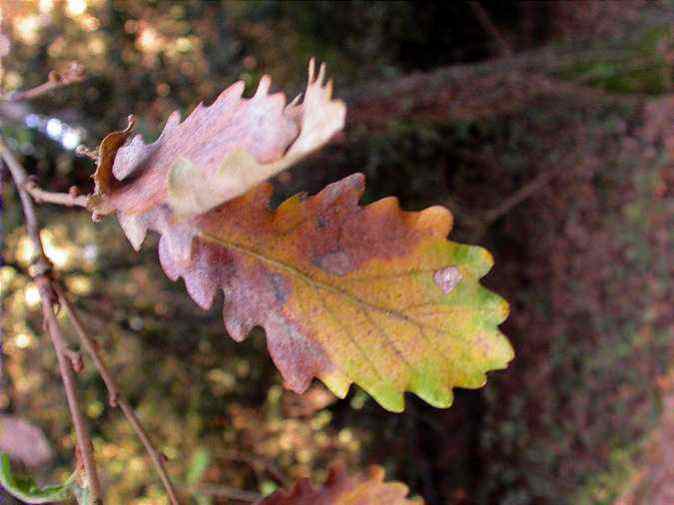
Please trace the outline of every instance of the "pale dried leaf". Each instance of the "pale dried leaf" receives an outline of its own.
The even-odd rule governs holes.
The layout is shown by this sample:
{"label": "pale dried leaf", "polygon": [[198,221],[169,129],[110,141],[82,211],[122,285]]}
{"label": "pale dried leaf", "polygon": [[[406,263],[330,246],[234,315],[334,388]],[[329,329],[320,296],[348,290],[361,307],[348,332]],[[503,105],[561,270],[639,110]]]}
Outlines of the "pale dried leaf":
{"label": "pale dried leaf", "polygon": [[[320,147],[344,126],[345,104],[332,98],[332,83],[324,83],[325,68],[322,64],[317,77],[312,59],[304,102],[287,105],[283,93],[269,94],[271,80],[267,75],[263,77],[254,96],[248,100],[241,97],[245,86],[240,81],[228,88],[209,106],[200,105],[181,123],[177,111],[171,115],[159,139],[151,144],[145,144],[139,135],[115,151],[114,162],[110,167],[107,157],[102,157],[96,174],[97,186],[102,189],[92,198],[90,208],[98,214],[117,212],[122,226],[133,245],[137,249],[155,220],[185,220],[207,211],[224,202],[243,194],[249,189],[290,166]],[[128,132],[112,133],[101,146],[109,149]]]}

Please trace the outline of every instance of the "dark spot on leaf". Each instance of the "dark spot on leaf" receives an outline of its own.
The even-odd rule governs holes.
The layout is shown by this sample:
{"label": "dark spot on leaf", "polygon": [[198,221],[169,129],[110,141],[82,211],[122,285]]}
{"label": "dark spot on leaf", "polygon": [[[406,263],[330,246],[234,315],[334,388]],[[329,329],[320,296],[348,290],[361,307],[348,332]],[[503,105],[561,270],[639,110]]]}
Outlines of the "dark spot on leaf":
{"label": "dark spot on leaf", "polygon": [[314,264],[328,273],[341,276],[347,274],[353,270],[354,266],[352,261],[348,254],[343,251],[335,251],[327,254],[315,260]]}
{"label": "dark spot on leaf", "polygon": [[288,295],[288,290],[285,284],[284,278],[280,274],[272,273],[270,276],[270,281],[272,285],[274,292],[274,296],[276,301],[282,304],[286,302]]}

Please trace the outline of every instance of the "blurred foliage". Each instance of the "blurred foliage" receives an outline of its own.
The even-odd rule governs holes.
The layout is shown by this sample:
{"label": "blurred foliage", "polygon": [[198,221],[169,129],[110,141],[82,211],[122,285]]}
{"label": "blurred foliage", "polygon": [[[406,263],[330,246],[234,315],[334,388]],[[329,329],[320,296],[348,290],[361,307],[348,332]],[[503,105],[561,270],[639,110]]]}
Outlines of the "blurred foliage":
{"label": "blurred foliage", "polygon": [[[496,265],[487,282],[512,303],[512,316],[504,327],[519,354],[509,371],[493,375],[486,390],[457,392],[454,408],[435,410],[410,397],[404,415],[387,414],[356,388],[345,401],[335,402],[319,386],[302,398],[284,391],[266,353],[262,331],[238,345],[223,334],[220,310],[203,313],[160,270],[152,246],[136,255],[111,221],[93,225],[86,215],[65,209],[41,208],[47,250],[96,335],[132,404],[167,457],[172,476],[197,503],[235,503],[233,488],[265,495],[301,476],[325,477],[328,463],[339,458],[354,469],[369,463],[384,464],[390,478],[406,482],[431,505],[612,503],[640,466],[649,430],[658,423],[663,392],[659,381],[672,363],[671,313],[674,227],[674,106],[671,102],[671,6],[665,2],[503,2],[486,10],[515,52],[551,45],[595,50],[550,73],[560,85],[514,104],[509,112],[463,121],[391,120],[384,131],[350,124],[345,140],[277,180],[280,194],[312,190],[358,169],[368,175],[368,200],[395,193],[407,208],[446,203],[456,216],[455,239],[482,243],[495,252]],[[42,83],[48,71],[76,59],[85,64],[91,79],[30,104],[38,113],[82,129],[86,144],[92,145],[134,112],[145,134],[155,136],[173,108],[186,112],[240,77],[251,87],[266,72],[280,88],[300,91],[309,55],[326,60],[336,79],[337,96],[379,81],[381,94],[400,76],[445,65],[480,61],[494,54],[493,43],[466,4],[446,2],[128,2],[99,0],[27,1],[2,3],[2,84],[8,91]],[[0,410],[21,415],[44,427],[58,454],[55,466],[43,471],[55,480],[68,478],[73,457],[73,437],[54,358],[42,334],[36,289],[24,273],[30,254],[14,192],[5,184],[3,214],[5,267],[0,268],[5,364],[10,383],[0,394]],[[80,377],[87,415],[91,420],[110,503],[163,504],[162,490],[141,447],[120,413],[106,405],[104,386],[89,365]],[[72,183],[89,190],[91,165],[35,129],[7,122],[2,129],[45,187],[64,192]],[[549,169],[560,174],[518,206],[497,218],[486,231],[477,226],[483,213]]]}
{"label": "blurred foliage", "polygon": [[634,41],[625,48],[625,53],[619,59],[613,60],[606,58],[579,62],[560,72],[563,78],[582,82],[594,87],[611,92],[620,93],[639,93],[658,94],[668,92],[672,87],[672,72],[671,67],[673,55],[672,50],[672,27],[668,25],[647,30],[640,39]]}
{"label": "blurred foliage", "polygon": [[53,485],[40,488],[32,478],[15,474],[11,467],[10,456],[0,452],[0,484],[15,497],[32,504],[42,503],[61,502],[67,500],[69,494],[68,490],[72,486],[74,479],[74,475],[61,485]]}

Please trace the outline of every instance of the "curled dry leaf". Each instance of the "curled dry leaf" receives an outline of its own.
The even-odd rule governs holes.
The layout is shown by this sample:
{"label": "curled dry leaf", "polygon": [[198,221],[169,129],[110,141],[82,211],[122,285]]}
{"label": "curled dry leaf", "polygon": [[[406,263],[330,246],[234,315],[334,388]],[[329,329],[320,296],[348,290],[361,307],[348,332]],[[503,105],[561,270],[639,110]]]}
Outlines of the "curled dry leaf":
{"label": "curled dry leaf", "polygon": [[423,505],[423,501],[419,499],[414,500],[406,498],[408,490],[404,484],[397,482],[384,482],[384,470],[379,467],[371,467],[367,473],[349,477],[341,466],[331,470],[328,479],[321,488],[315,489],[307,479],[298,482],[288,491],[281,490],[260,501],[256,505]]}
{"label": "curled dry leaf", "polygon": [[155,222],[167,219],[167,209],[173,219],[186,220],[211,209],[224,202],[241,195],[257,184],[280,172],[326,143],[344,124],[345,104],[332,98],[332,81],[325,82],[325,64],[316,75],[313,59],[310,64],[308,82],[302,103],[297,100],[287,105],[283,93],[269,94],[271,79],[267,76],[262,77],[254,97],[243,99],[244,84],[241,80],[223,91],[213,104],[207,107],[201,104],[181,123],[179,111],[171,114],[160,137],[153,144],[145,144],[140,136],[136,136],[126,145],[121,147],[131,132],[133,122],[125,131],[112,133],[103,140],[99,149],[99,164],[95,174],[96,194],[89,206],[100,215],[117,212],[124,230],[134,246],[139,247],[148,228],[153,228]]}
{"label": "curled dry leaf", "polygon": [[[445,240],[453,222],[450,212],[439,206],[419,212],[403,212],[394,198],[387,198],[362,208],[358,202],[364,190],[364,177],[359,173],[331,185],[312,198],[292,197],[275,210],[270,209],[271,186],[260,182],[319,147],[344,125],[344,104],[331,99],[331,85],[323,85],[323,67],[316,78],[311,67],[304,103],[285,106],[283,95],[268,95],[269,81],[264,77],[253,99],[241,99],[242,84],[231,86],[209,108],[199,107],[181,124],[174,113],[158,141],[146,146],[138,136],[117,150],[113,158],[99,160],[96,195],[91,206],[97,213],[115,212],[133,246],[139,248],[149,228],[160,233],[159,255],[164,270],[171,279],[183,278],[190,296],[202,307],[210,307],[218,290],[225,293],[224,319],[229,335],[240,342],[256,324],[265,328],[270,353],[290,389],[301,394],[317,376],[338,396],[344,398],[351,383],[358,383],[388,410],[402,411],[405,391],[412,391],[434,406],[447,407],[452,403],[452,387],[478,388],[485,383],[487,371],[505,367],[514,354],[507,340],[497,329],[507,314],[507,304],[477,282],[493,264],[488,251]],[[108,144],[128,134],[120,131]]]}

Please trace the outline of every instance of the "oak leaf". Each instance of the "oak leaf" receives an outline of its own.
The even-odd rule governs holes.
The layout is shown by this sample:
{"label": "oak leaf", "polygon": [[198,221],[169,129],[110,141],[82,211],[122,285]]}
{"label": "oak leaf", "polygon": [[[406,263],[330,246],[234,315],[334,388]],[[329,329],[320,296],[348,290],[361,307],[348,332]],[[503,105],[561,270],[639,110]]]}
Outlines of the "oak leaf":
{"label": "oak leaf", "polygon": [[199,105],[181,124],[178,110],[171,114],[160,137],[149,145],[138,135],[122,146],[131,134],[133,122],[122,132],[114,132],[105,137],[99,148],[98,167],[93,176],[96,184],[96,193],[90,201],[91,210],[100,215],[116,212],[123,228],[134,247],[139,248],[147,230],[153,228],[154,222],[166,219],[168,210],[172,219],[184,220],[207,211],[224,202],[243,194],[249,189],[290,166],[320,147],[343,127],[346,109],[343,102],[332,99],[332,81],[325,82],[325,65],[321,65],[316,76],[314,60],[310,61],[307,87],[301,104],[298,98],[286,106],[283,93],[269,94],[271,78],[263,76],[253,97],[249,99],[242,98],[245,85],[241,80],[223,91],[210,106]]}
{"label": "oak leaf", "polygon": [[414,500],[406,498],[408,490],[404,484],[397,482],[384,482],[384,472],[382,467],[370,467],[367,473],[352,476],[348,476],[342,467],[333,468],[330,472],[328,479],[322,487],[315,489],[307,479],[298,481],[289,491],[280,490],[260,501],[255,505],[423,505],[423,501],[419,499]]}
{"label": "oak leaf", "polygon": [[[507,317],[507,303],[477,282],[492,266],[491,256],[484,249],[446,241],[453,219],[448,210],[435,206],[420,212],[402,212],[395,198],[386,198],[362,208],[358,202],[364,190],[364,176],[355,174],[329,186],[312,198],[292,197],[275,210],[270,210],[271,185],[260,182],[319,147],[343,126],[345,105],[331,99],[331,85],[324,85],[324,66],[316,77],[311,67],[304,102],[285,106],[282,95],[267,95],[269,84],[264,78],[253,99],[241,99],[242,86],[232,85],[209,108],[198,107],[181,125],[173,114],[159,140],[147,146],[137,136],[116,151],[113,162],[100,160],[96,177],[99,190],[91,206],[97,213],[115,212],[134,248],[139,248],[149,228],[160,233],[159,254],[162,267],[171,279],[183,278],[189,294],[202,308],[209,308],[219,290],[225,293],[224,321],[230,336],[241,342],[255,325],[265,328],[270,353],[289,389],[302,394],[316,376],[341,398],[355,381],[388,410],[403,411],[405,392],[410,390],[437,408],[451,405],[453,387],[476,388],[485,384],[487,371],[506,367],[514,353],[497,326]],[[128,134],[120,131],[109,143]],[[114,177],[106,178],[107,169]]]}

